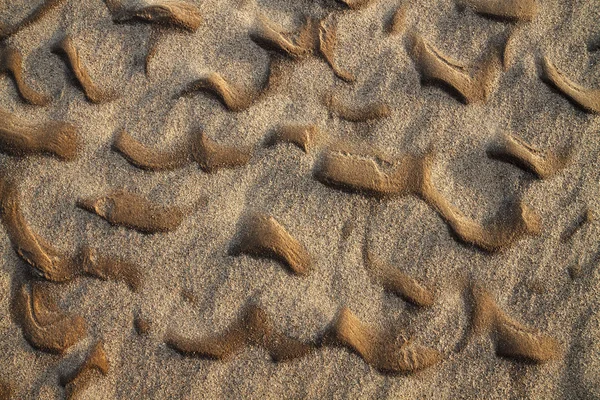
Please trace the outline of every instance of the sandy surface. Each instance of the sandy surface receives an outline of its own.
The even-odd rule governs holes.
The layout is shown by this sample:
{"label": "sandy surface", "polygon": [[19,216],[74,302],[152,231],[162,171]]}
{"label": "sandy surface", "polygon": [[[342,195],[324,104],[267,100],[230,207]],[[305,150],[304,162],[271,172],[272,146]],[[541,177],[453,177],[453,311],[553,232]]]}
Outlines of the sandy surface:
{"label": "sandy surface", "polygon": [[[600,210],[599,119],[581,110],[540,80],[542,56],[547,56],[568,76],[585,87],[600,87],[599,52],[588,52],[587,44],[599,35],[600,3],[592,1],[539,0],[539,12],[532,22],[521,23],[512,38],[513,63],[499,78],[488,102],[465,105],[438,87],[423,85],[407,48],[407,33],[418,32],[446,55],[474,67],[518,24],[492,20],[458,8],[452,0],[409,1],[405,31],[395,36],[386,32],[388,21],[400,2],[377,0],[362,10],[346,10],[332,0],[189,0],[200,7],[204,21],[195,33],[164,28],[146,77],[144,63],[153,26],[145,23],[115,24],[102,0],[70,0],[6,41],[23,52],[26,82],[54,98],[46,108],[24,104],[9,76],[0,77],[0,108],[31,121],[66,120],[76,124],[84,147],[72,163],[39,156],[23,158],[0,155],[3,173],[18,180],[23,212],[32,229],[58,249],[71,254],[84,243],[139,264],[144,288],[134,294],[122,283],[81,278],[54,287],[61,310],[83,316],[88,325],[88,336],[59,357],[31,348],[10,312],[11,293],[26,280],[29,267],[14,251],[7,234],[0,232],[0,380],[13,382],[16,399],[53,399],[65,396],[58,377],[77,368],[93,344],[102,339],[111,366],[107,376],[94,378],[83,397],[93,399],[166,398],[600,398],[600,288],[598,223],[585,224],[566,244],[560,237],[586,208]],[[425,202],[414,195],[384,200],[332,189],[312,177],[321,149],[306,154],[289,144],[266,148],[261,144],[270,131],[282,123],[316,124],[331,142],[350,141],[365,149],[375,147],[392,159],[433,147],[436,151],[432,173],[435,186],[461,212],[479,222],[491,221],[508,200],[519,198],[539,214],[544,224],[540,235],[526,237],[504,252],[490,254],[457,241],[442,218]],[[444,355],[441,362],[415,375],[383,375],[345,347],[325,347],[297,360],[273,363],[264,349],[251,346],[225,362],[182,356],[163,344],[168,330],[194,338],[220,332],[232,324],[249,301],[261,306],[272,318],[275,329],[307,342],[318,340],[344,305],[364,322],[384,331],[397,330]],[[270,54],[249,39],[260,13],[291,32],[299,27],[305,14],[319,18],[331,13],[339,15],[337,63],[357,75],[355,84],[342,83],[321,58],[287,63],[280,87],[243,112],[229,112],[213,97],[201,93],[186,99],[173,96],[204,73],[217,72],[238,85],[258,88],[267,77]],[[114,134],[124,128],[139,141],[157,150],[175,147],[199,127],[221,144],[255,147],[254,156],[246,167],[206,174],[195,163],[179,170],[163,172],[140,171],[111,149]],[[471,314],[467,286],[475,282],[486,288],[503,311],[522,323],[559,341],[562,351],[557,359],[538,365],[497,357],[492,339],[485,335],[468,340]],[[150,235],[115,226],[75,206],[78,198],[102,195],[115,188],[125,188],[158,203],[190,208],[181,226],[174,232]],[[227,255],[241,216],[256,210],[275,217],[310,252],[314,269],[305,277],[294,275],[271,259]],[[550,179],[540,180],[515,166],[488,158],[485,151],[500,132],[512,133],[545,152],[572,145],[573,155],[568,166]],[[379,256],[435,291],[434,306],[420,309],[383,290],[364,267],[362,253],[365,243]],[[49,51],[66,33],[72,37],[94,82],[119,94],[116,100],[98,106],[87,101],[62,59]],[[382,100],[393,109],[389,118],[361,123],[348,122],[329,114],[321,99],[331,92],[353,105]],[[0,1],[0,22],[16,24],[41,0]],[[148,336],[137,335],[132,324],[135,314],[152,321]],[[578,263],[581,272],[573,279],[568,269]]]}

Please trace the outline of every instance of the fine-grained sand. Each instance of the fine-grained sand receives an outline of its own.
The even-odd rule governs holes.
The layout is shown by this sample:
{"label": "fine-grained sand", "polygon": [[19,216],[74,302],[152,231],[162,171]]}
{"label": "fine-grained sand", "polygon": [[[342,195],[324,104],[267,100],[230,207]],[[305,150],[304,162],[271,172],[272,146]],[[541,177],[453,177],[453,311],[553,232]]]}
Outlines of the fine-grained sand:
{"label": "fine-grained sand", "polygon": [[600,399],[600,95],[600,2],[588,0],[299,0],[0,0],[0,337],[0,399],[59,399],[68,395],[94,399],[305,398],[558,399]]}

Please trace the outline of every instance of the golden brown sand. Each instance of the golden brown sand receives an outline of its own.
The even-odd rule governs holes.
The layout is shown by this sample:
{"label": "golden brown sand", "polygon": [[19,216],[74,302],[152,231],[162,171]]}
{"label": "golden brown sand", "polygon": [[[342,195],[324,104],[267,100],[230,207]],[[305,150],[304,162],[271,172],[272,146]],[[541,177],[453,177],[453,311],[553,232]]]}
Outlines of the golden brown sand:
{"label": "golden brown sand", "polygon": [[0,0],[0,399],[61,399],[69,396],[94,399],[300,398],[551,399],[600,399],[600,225],[595,217],[600,209],[600,99],[600,2],[585,0],[301,0]]}

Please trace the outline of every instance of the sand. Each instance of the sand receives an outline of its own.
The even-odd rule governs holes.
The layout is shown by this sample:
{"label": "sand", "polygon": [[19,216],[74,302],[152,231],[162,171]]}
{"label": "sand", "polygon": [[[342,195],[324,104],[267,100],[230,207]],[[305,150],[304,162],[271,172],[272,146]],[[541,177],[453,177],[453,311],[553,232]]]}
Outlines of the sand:
{"label": "sand", "polygon": [[[537,0],[537,14],[529,21],[506,21],[480,15],[449,0],[375,0],[353,10],[333,0],[185,0],[199,8],[203,22],[174,28],[138,21],[114,23],[113,16],[141,1],[66,0],[1,43],[21,50],[24,82],[53,100],[45,106],[27,104],[9,74],[0,75],[0,109],[34,125],[59,120],[76,125],[80,144],[76,158],[70,161],[43,154],[0,155],[1,177],[16,183],[23,217],[30,229],[61,253],[74,258],[83,245],[138,266],[142,286],[135,292],[119,279],[100,280],[83,274],[63,283],[45,283],[32,276],[33,267],[17,254],[5,225],[0,233],[0,381],[11,385],[14,399],[64,399],[66,378],[81,370],[90,375],[81,397],[90,399],[307,398],[530,398],[535,399],[600,398],[600,226],[597,219],[584,222],[566,241],[564,236],[588,209],[600,213],[600,122],[594,111],[578,105],[542,80],[544,56],[567,78],[584,88],[600,88],[598,1]],[[495,226],[513,217],[505,204],[518,200],[540,217],[539,233],[525,235],[501,250],[492,252],[461,242],[435,206],[413,193],[375,196],[325,184],[314,176],[324,151],[334,148],[370,161],[386,176],[405,155],[433,154],[430,183],[461,216],[478,227]],[[239,321],[248,305],[261,307],[278,333],[315,346],[303,357],[273,363],[267,348],[252,341],[229,359],[214,360],[180,354],[164,342],[171,331],[189,339],[219,335]],[[423,370],[399,374],[384,373],[330,334],[344,306],[373,332],[432,349],[439,353],[439,361]],[[51,354],[28,343],[17,312],[10,312],[22,287],[41,286],[54,295],[59,313],[81,316],[87,325],[86,336],[60,354]],[[153,151],[177,153],[200,130],[224,148],[252,149],[252,156],[246,164],[206,172],[195,162],[176,163],[178,168],[155,171],[138,169],[112,147],[115,137],[123,131]],[[263,17],[290,33],[302,30],[305,15],[319,20],[331,14],[337,19],[334,65],[354,76],[354,83],[341,80],[318,50],[301,59],[279,54],[275,85],[265,86],[274,56],[250,38]],[[113,224],[76,206],[80,198],[99,198],[121,188],[161,206],[183,210],[183,219],[174,231],[149,234]],[[552,338],[560,349],[541,363],[495,355],[507,327],[472,331],[472,285],[484,288],[504,315],[536,335]],[[310,255],[310,272],[298,276],[277,259],[230,251],[246,217],[255,213],[271,216]],[[413,46],[419,36],[445,57],[464,65],[463,79],[473,79],[494,52],[501,54],[509,39],[504,66],[466,90],[475,94],[466,102],[443,87],[422,82],[423,68],[416,63]],[[543,179],[512,164],[488,157],[488,150],[505,134],[513,135],[546,155],[572,149],[567,165]],[[434,293],[432,305],[420,308],[404,300],[365,265],[364,249]],[[230,112],[215,96],[201,92],[179,96],[193,82],[215,72],[232,85],[258,97],[245,108]],[[64,57],[52,52],[68,36],[91,80],[100,91],[117,95],[97,104],[89,101]],[[269,143],[273,133],[287,125],[315,125],[321,138],[304,151],[292,142]],[[338,103],[360,108],[380,102],[390,109],[376,118],[353,122],[328,109],[326,100],[333,95]],[[43,2],[39,0],[0,0],[0,25],[16,26]],[[86,361],[101,342],[109,366],[106,374]],[[404,15],[393,18],[400,6]]]}

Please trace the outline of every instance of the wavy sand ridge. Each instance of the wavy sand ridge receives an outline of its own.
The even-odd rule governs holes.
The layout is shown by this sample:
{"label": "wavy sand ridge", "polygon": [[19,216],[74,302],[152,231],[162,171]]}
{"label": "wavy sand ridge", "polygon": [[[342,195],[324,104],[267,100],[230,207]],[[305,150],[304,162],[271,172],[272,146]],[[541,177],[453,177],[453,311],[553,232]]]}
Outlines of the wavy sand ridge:
{"label": "wavy sand ridge", "polygon": [[[421,75],[422,83],[437,83],[450,90],[451,94],[455,95],[466,104],[486,102],[495,89],[496,83],[502,68],[499,55],[494,52],[478,66],[469,68],[443,54],[420,35],[416,33],[411,36],[412,45],[411,52],[417,69]],[[474,71],[469,73],[469,69]]]}
{"label": "wavy sand ridge", "polygon": [[311,266],[311,261],[309,253],[303,245],[296,239],[276,220],[270,216],[258,213],[253,213],[242,218],[239,231],[230,248],[230,255],[236,255],[247,254],[252,256],[272,258],[279,261],[291,269],[290,270],[299,275],[305,275],[309,273]]}
{"label": "wavy sand ridge", "polygon": [[171,206],[164,206],[150,201],[134,193],[124,190],[114,190],[103,196],[84,199],[80,199],[77,204],[81,208],[97,215],[116,226],[123,226],[144,233],[148,234],[173,231],[180,225],[183,220],[183,212],[179,207]]}
{"label": "wavy sand ridge", "polygon": [[365,244],[363,251],[363,261],[367,269],[372,275],[373,279],[382,286],[387,291],[395,294],[413,305],[423,307],[429,307],[433,305],[434,301],[433,293],[409,275],[402,272],[398,269],[382,260],[367,249]]}
{"label": "wavy sand ridge", "polygon": [[88,246],[83,246],[80,250],[77,259],[77,263],[80,269],[80,273],[92,277],[107,281],[123,282],[134,292],[139,292],[143,284],[141,269],[135,264],[117,257],[112,256],[108,256],[95,249]]}
{"label": "wavy sand ridge", "polygon": [[[393,398],[512,398],[598,397],[597,310],[598,297],[596,236],[598,132],[600,121],[565,104],[561,97],[592,115],[600,110],[600,96],[591,79],[567,74],[544,57],[540,76],[557,93],[528,84],[536,74],[536,56],[545,47],[579,64],[595,63],[598,54],[581,55],[582,45],[595,52],[598,46],[591,2],[520,0],[446,0],[425,4],[417,1],[333,0],[290,2],[279,0],[0,0],[0,103],[0,149],[6,167],[0,168],[0,220],[5,237],[0,289],[9,316],[0,314],[0,398],[30,398],[79,397],[236,398],[252,395],[264,398],[388,397]],[[447,160],[459,158],[466,164],[451,166],[455,180],[436,167],[432,150],[391,159],[372,148],[324,147],[339,140],[395,148],[422,149],[427,142],[439,144]],[[250,297],[259,299],[261,305],[248,305],[220,333],[199,318],[196,335],[185,320],[196,314],[230,315]],[[512,164],[527,173],[479,156],[490,132],[502,125],[532,134],[545,132],[540,150],[521,140],[520,133],[500,135],[486,148],[489,158]],[[87,100],[64,98],[64,78],[47,46],[58,41],[57,51]],[[457,207],[459,190],[465,204],[478,203],[471,190],[502,205],[494,216]],[[465,275],[504,295],[501,301],[475,285],[472,307],[459,301]],[[207,193],[210,203],[200,219],[187,206],[199,192]],[[74,185],[86,197],[77,204],[97,216],[78,211],[70,194]],[[109,143],[133,167],[161,173],[138,172],[107,151]],[[476,335],[482,347],[454,353]],[[142,192],[98,189],[108,182],[112,188],[144,188]],[[431,208],[442,219],[431,233]],[[428,370],[417,377],[389,377],[382,374],[410,374]],[[447,229],[457,241],[477,247],[466,249],[445,235]],[[228,138],[199,126],[237,134]],[[122,80],[109,89],[112,72]],[[419,338],[408,339],[401,332],[416,331]],[[221,360],[183,360],[183,355]],[[87,277],[114,282],[89,284]],[[538,209],[547,221],[543,234]],[[154,129],[168,122],[169,133]],[[536,211],[521,200],[526,193]],[[200,99],[179,99],[200,92]],[[140,131],[117,131],[135,125]]]}
{"label": "wavy sand ridge", "polygon": [[138,2],[133,8],[122,8],[114,17],[115,22],[121,22],[133,20],[137,20],[149,23],[153,23],[185,30],[191,32],[195,32],[199,27],[203,20],[200,10],[196,5],[187,2],[175,0],[159,0],[158,2],[144,1]]}
{"label": "wavy sand ridge", "polygon": [[539,151],[515,136],[507,134],[502,134],[498,138],[487,150],[487,154],[491,158],[510,163],[531,173],[540,179],[548,179],[567,166],[570,159],[570,151],[566,150],[557,153],[549,152],[544,154]]}
{"label": "wavy sand ridge", "polygon": [[262,89],[257,91],[253,91],[239,87],[225,79],[218,73],[211,73],[192,82],[182,91],[181,96],[190,96],[196,92],[205,92],[213,95],[230,111],[239,112],[247,109],[262,97],[263,93],[266,93],[268,83],[264,85]]}
{"label": "wavy sand ridge", "polygon": [[234,169],[246,165],[252,157],[253,151],[251,147],[242,148],[227,146],[218,143],[212,139],[201,130],[194,134],[191,151],[194,159],[199,165],[202,170],[209,173],[214,172],[220,169]]}
{"label": "wavy sand ridge", "polygon": [[15,293],[14,306],[14,315],[17,322],[21,327],[25,338],[32,346],[42,351],[61,354],[87,336],[86,324],[82,317],[74,315],[67,315],[58,309],[49,292],[34,283],[30,290],[27,284],[22,285]]}
{"label": "wavy sand ridge", "polygon": [[517,51],[519,40],[521,40],[521,36],[526,32],[526,26],[518,24],[508,30],[504,45],[504,48],[502,52],[502,61],[503,69],[505,72],[509,70],[515,62],[515,58]]}
{"label": "wavy sand ridge", "polygon": [[53,51],[57,54],[65,56],[67,65],[75,76],[85,95],[88,100],[93,103],[98,104],[109,102],[116,98],[116,94],[111,90],[103,90],[98,87],[91,78],[87,69],[82,62],[79,52],[71,37],[66,36],[54,47]]}
{"label": "wavy sand ridge", "polygon": [[23,77],[23,57],[20,51],[13,47],[8,47],[3,50],[0,50],[0,73],[9,73],[13,78],[20,96],[28,103],[32,105],[43,106],[47,105],[52,101],[51,97],[37,91],[27,84]]}
{"label": "wavy sand ridge", "polygon": [[388,25],[387,30],[388,34],[393,35],[398,35],[405,31],[406,27],[406,21],[409,10],[409,5],[408,1],[403,1],[396,9],[393,13]]}
{"label": "wavy sand ridge", "polygon": [[528,234],[533,235],[540,233],[541,223],[539,217],[525,205],[518,203],[511,204],[509,209],[499,214],[495,222],[485,226],[469,219],[453,206],[435,188],[431,179],[432,153],[421,156],[409,155],[387,166],[379,165],[374,158],[330,149],[324,152],[314,171],[315,178],[325,184],[334,188],[363,193],[367,195],[380,198],[405,196],[410,194],[417,195],[435,209],[461,241],[473,245],[490,252],[496,252],[511,246]]}
{"label": "wavy sand ridge", "polygon": [[266,312],[256,306],[251,305],[245,309],[240,319],[234,323],[223,333],[208,337],[193,339],[186,338],[173,332],[168,333],[165,339],[166,344],[182,354],[221,360],[226,360],[243,351],[246,346],[256,346],[264,348],[268,353],[273,361],[284,361],[302,357],[312,351],[314,346],[302,342],[289,337],[276,331]]}
{"label": "wavy sand ridge", "polygon": [[415,343],[411,340],[396,336],[389,333],[378,331],[360,321],[348,308],[343,306],[332,328],[333,336],[337,342],[349,348],[356,353],[368,364],[383,373],[400,373],[404,374],[413,373],[430,367],[442,360],[439,351]]}
{"label": "wavy sand ridge", "polygon": [[73,124],[61,121],[47,121],[36,124],[7,112],[0,109],[0,151],[7,154],[14,156],[22,157],[30,155],[51,155],[65,161],[69,161],[73,160],[77,157],[80,145],[78,136],[77,129]]}
{"label": "wavy sand ridge", "polygon": [[585,88],[574,82],[569,78],[560,70],[545,56],[542,61],[543,72],[542,79],[557,90],[564,96],[586,112],[595,113],[600,113],[600,89]]}
{"label": "wavy sand ridge", "polygon": [[277,332],[267,314],[261,309],[255,306],[248,306],[244,312],[243,316],[222,334],[194,339],[187,338],[172,332],[168,333],[165,339],[166,344],[182,354],[220,360],[227,360],[243,351],[246,346],[258,346],[264,348],[269,354],[272,360],[276,362],[300,358],[322,346],[339,345],[347,347],[356,353],[368,364],[383,373],[413,373],[436,364],[442,358],[437,351],[374,329],[365,325],[345,307],[342,308],[332,326],[324,335],[320,344],[315,343],[311,344],[302,342]]}
{"label": "wavy sand ridge", "polygon": [[2,221],[15,251],[26,263],[32,267],[35,274],[47,280],[54,282],[65,282],[84,275],[104,280],[121,281],[125,282],[134,292],[142,286],[140,268],[129,262],[100,254],[97,250],[83,245],[77,257],[73,257],[56,249],[43,238],[34,232],[26,222],[21,210],[20,197],[15,183],[10,181],[1,181],[0,186],[0,213]]}
{"label": "wavy sand ridge", "polygon": [[199,166],[204,172],[212,173],[222,169],[234,169],[246,165],[250,160],[253,154],[253,147],[235,147],[222,145],[211,139],[203,130],[199,129],[192,134],[191,139],[184,145],[179,145],[175,150],[162,152],[154,150],[142,144],[122,130],[116,137],[113,143],[113,148],[121,154],[131,164],[139,168],[153,171],[181,169],[193,161],[197,162]]}
{"label": "wavy sand ridge", "polygon": [[331,68],[336,76],[346,82],[351,83],[356,80],[355,76],[349,71],[339,66],[335,60],[335,49],[337,46],[337,19],[335,17],[323,19],[319,24],[319,50],[322,57],[324,58]]}
{"label": "wavy sand ridge", "polygon": [[473,325],[473,330],[476,335],[487,334],[492,336],[496,346],[496,354],[500,356],[533,363],[543,363],[558,358],[562,352],[560,344],[555,340],[517,322],[500,309],[495,303],[489,293],[480,287],[473,285],[472,294],[474,302]]}
{"label": "wavy sand ridge", "polygon": [[337,77],[348,82],[354,81],[354,75],[337,65],[335,61],[334,53],[337,40],[337,21],[332,16],[319,21],[308,18],[299,31],[291,34],[286,32],[264,16],[259,16],[256,26],[249,36],[260,47],[277,55],[271,57],[268,76],[259,88],[244,88],[233,83],[217,72],[212,72],[195,80],[187,85],[179,95],[189,97],[198,92],[204,92],[215,96],[229,111],[238,112],[246,110],[259,101],[278,86],[282,72],[282,64],[286,59],[299,60],[318,55],[327,62]]}
{"label": "wavy sand ridge", "polygon": [[307,57],[313,52],[315,37],[314,32],[315,28],[313,19],[307,18],[304,25],[299,31],[292,34],[286,32],[264,16],[260,15],[257,20],[256,27],[249,35],[252,41],[253,41],[262,48],[268,51],[272,51],[293,59],[297,59]]}
{"label": "wavy sand ridge", "polygon": [[312,56],[319,56],[327,62],[336,76],[347,82],[352,82],[356,79],[352,73],[337,65],[334,54],[337,43],[337,18],[333,13],[325,18],[318,20],[307,17],[302,27],[296,32],[290,34],[286,32],[264,16],[260,16],[255,31],[250,33],[250,38],[263,49],[276,53],[293,60],[300,60]]}
{"label": "wavy sand ridge", "polygon": [[65,395],[68,400],[81,398],[82,395],[98,375],[107,376],[109,369],[109,361],[104,349],[104,345],[101,339],[91,348],[90,352],[84,361],[73,373],[63,375],[60,379],[61,385],[65,387]]}
{"label": "wavy sand ridge", "polygon": [[76,267],[69,256],[59,251],[32,230],[23,217],[20,205],[20,197],[15,183],[0,177],[0,205],[1,219],[10,239],[12,245],[17,254],[28,264],[33,268],[36,274],[50,281],[63,282],[72,279],[76,272]]}
{"label": "wavy sand ridge", "polygon": [[109,0],[105,0],[115,23],[137,22],[138,21],[154,25],[147,46],[147,51],[144,66],[146,75],[149,75],[149,66],[152,59],[156,56],[157,48],[161,38],[164,34],[165,28],[170,28],[178,30],[182,30],[191,33],[195,33],[203,22],[203,18],[199,8],[195,5],[187,2],[175,0],[160,0],[157,2],[141,1],[137,3],[123,5],[122,3],[114,4]]}
{"label": "wavy sand ridge", "polygon": [[280,143],[290,143],[298,147],[306,153],[308,153],[320,143],[324,136],[324,135],[316,125],[308,124],[285,124],[278,127],[266,138],[265,143],[266,146],[274,146]]}
{"label": "wavy sand ridge", "polygon": [[113,144],[113,149],[117,151],[131,164],[138,168],[153,171],[172,170],[182,168],[191,162],[190,145],[182,146],[172,151],[161,152],[150,148],[139,142],[128,133],[122,129],[115,137]]}
{"label": "wavy sand ridge", "polygon": [[160,40],[163,35],[162,29],[158,28],[152,29],[152,31],[148,40],[147,47],[147,52],[144,61],[144,72],[147,77],[150,75],[150,65],[151,61],[155,58],[158,53],[158,49],[160,42]]}

